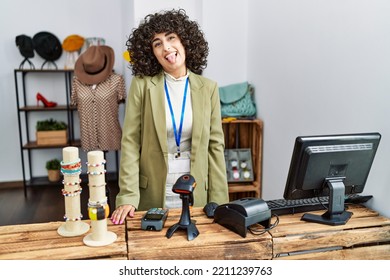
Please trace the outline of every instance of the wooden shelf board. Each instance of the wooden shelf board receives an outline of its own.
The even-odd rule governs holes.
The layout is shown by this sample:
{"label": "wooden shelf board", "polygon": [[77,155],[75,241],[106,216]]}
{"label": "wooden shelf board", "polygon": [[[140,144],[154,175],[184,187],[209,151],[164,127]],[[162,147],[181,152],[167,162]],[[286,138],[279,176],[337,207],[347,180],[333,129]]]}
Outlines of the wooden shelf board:
{"label": "wooden shelf board", "polygon": [[80,147],[81,145],[81,144],[80,140],[76,140],[71,142],[67,145],[37,145],[37,142],[35,141],[30,142],[24,145],[23,144],[23,149],[40,149],[57,148],[62,148],[68,146],[73,146]]}
{"label": "wooden shelf board", "polygon": [[253,183],[249,185],[242,185],[244,184],[239,185],[235,185],[229,184],[229,193],[246,192],[252,191],[257,192],[258,192],[258,188],[255,183]]}
{"label": "wooden shelf board", "polygon": [[23,73],[46,73],[44,72],[51,73],[65,73],[67,72],[71,73],[75,71],[72,69],[16,69],[13,71]]}
{"label": "wooden shelf board", "polygon": [[62,105],[58,105],[54,107],[32,106],[26,106],[19,108],[19,111],[27,111],[25,112],[32,111],[65,111],[69,109],[70,110],[77,110],[77,108],[73,106]]}

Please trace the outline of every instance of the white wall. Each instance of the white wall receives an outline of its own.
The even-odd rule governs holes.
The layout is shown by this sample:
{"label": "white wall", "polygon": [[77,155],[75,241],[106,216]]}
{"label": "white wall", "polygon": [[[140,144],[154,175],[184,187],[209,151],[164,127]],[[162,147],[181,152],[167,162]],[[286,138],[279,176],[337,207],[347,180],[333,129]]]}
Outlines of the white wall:
{"label": "white wall", "polygon": [[247,73],[248,57],[247,53],[248,45],[248,20],[247,16],[248,12],[247,5],[248,1],[236,0],[215,0],[211,1],[204,1],[202,13],[203,14],[202,23],[202,27],[209,43],[210,53],[208,60],[208,66],[204,72],[204,75],[218,82],[219,86],[246,81],[247,79]]}
{"label": "white wall", "polygon": [[[60,40],[73,33],[87,37],[94,36],[104,37],[116,53],[115,71],[124,75],[128,87],[131,79],[130,71],[122,58],[126,40],[131,31],[146,14],[164,9],[185,8],[189,16],[199,22],[209,42],[210,52],[207,69],[203,74],[223,85],[247,80],[255,84],[258,107],[258,116],[264,120],[263,195],[265,199],[278,198],[282,196],[295,137],[299,135],[358,132],[363,131],[379,131],[383,137],[367,185],[367,191],[376,197],[369,203],[373,208],[390,217],[390,207],[387,202],[389,196],[386,187],[390,185],[390,176],[387,169],[390,152],[388,114],[386,108],[389,103],[390,75],[390,2],[383,0],[280,0],[276,1],[254,0],[214,0],[210,1],[190,0],[147,0],[119,0],[115,1],[103,0],[64,1],[42,0],[1,0],[0,5],[0,61],[0,110],[1,114],[0,131],[4,132],[0,140],[0,152],[5,160],[0,160],[0,181],[22,180],[18,135],[13,69],[17,68],[22,59],[15,45],[15,36],[21,34],[33,35],[40,31],[47,30],[58,36]],[[40,66],[43,61],[36,55],[33,60],[36,66]],[[35,168],[44,173],[43,164],[38,162]],[[50,156],[40,152],[37,157]],[[58,64],[63,66],[63,56]]]}
{"label": "white wall", "polygon": [[[22,180],[21,158],[19,148],[19,139],[13,71],[23,59],[15,44],[15,36],[25,34],[32,37],[38,32],[47,31],[56,35],[61,42],[69,35],[78,34],[84,37],[104,37],[107,45],[113,47],[115,54],[115,62],[114,69],[119,73],[123,73],[123,62],[122,53],[125,49],[124,45],[125,33],[122,29],[122,4],[125,0],[118,1],[92,0],[81,1],[73,0],[61,1],[39,0],[32,1],[24,0],[3,0],[0,4],[0,59],[1,63],[0,70],[0,112],[1,116],[0,131],[4,132],[0,140],[0,152],[7,160],[0,160],[0,181]],[[39,91],[50,100],[60,100],[64,95],[65,90],[63,81],[57,76],[46,76],[51,81],[43,83],[28,78],[27,93],[30,97],[30,104],[34,104],[35,93]],[[45,165],[46,160],[54,157],[62,158],[60,149],[33,151],[32,164],[34,176],[42,176],[46,174]],[[34,113],[30,127],[34,128],[37,119],[45,119],[51,117],[49,114],[40,115]],[[35,57],[31,59],[37,69],[41,67],[43,60],[35,52]],[[56,62],[59,68],[64,68],[65,54]],[[58,113],[53,113],[52,117],[60,120],[63,116]],[[108,161],[114,163],[113,153]],[[115,168],[114,164],[107,167]]]}
{"label": "white wall", "polygon": [[249,0],[249,17],[248,79],[255,84],[259,109],[258,116],[264,120],[265,125],[264,136],[263,194],[266,199],[282,197],[295,137],[301,135],[364,132],[377,131],[382,134],[382,139],[364,192],[375,195],[369,205],[390,217],[389,193],[390,179],[388,165],[390,150],[389,106],[390,102],[390,2],[386,1],[327,0],[317,1],[306,0],[294,1],[283,0],[275,1],[263,1]]}

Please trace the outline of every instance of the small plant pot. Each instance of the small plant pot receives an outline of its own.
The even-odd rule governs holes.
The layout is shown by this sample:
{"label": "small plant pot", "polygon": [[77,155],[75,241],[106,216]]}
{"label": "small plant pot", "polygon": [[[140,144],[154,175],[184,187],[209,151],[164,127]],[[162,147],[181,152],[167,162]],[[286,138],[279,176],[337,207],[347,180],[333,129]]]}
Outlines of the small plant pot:
{"label": "small plant pot", "polygon": [[60,179],[60,170],[48,170],[48,180],[51,182],[58,182]]}

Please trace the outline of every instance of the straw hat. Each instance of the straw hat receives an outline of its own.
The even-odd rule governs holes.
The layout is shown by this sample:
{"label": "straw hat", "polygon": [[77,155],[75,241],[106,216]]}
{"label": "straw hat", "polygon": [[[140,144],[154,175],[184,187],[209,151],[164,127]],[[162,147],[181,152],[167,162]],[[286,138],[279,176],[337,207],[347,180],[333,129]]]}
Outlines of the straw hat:
{"label": "straw hat", "polygon": [[75,64],[74,73],[77,78],[82,82],[86,84],[97,84],[105,80],[112,72],[115,58],[113,49],[108,46],[102,45],[100,46],[91,46],[85,51],[80,55]]}
{"label": "straw hat", "polygon": [[70,35],[64,39],[62,46],[63,50],[68,52],[79,51],[83,45],[84,43],[84,38],[78,35],[74,34],[72,35]]}

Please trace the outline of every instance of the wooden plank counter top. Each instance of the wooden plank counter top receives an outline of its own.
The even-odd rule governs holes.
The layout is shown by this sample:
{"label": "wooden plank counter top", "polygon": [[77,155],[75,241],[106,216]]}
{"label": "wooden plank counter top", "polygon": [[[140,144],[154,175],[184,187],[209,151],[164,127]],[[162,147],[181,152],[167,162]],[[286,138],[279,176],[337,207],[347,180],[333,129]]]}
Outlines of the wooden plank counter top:
{"label": "wooden plank counter top", "polygon": [[[330,259],[361,259],[365,260],[376,259],[390,259],[390,219],[380,216],[377,212],[360,205],[348,205],[348,211],[353,212],[351,219],[344,225],[336,226],[332,226],[302,221],[300,219],[303,213],[288,215],[283,215],[279,217],[279,225],[270,231],[273,238],[273,259],[319,259],[323,260]],[[312,213],[321,214],[325,211],[314,211]]]}
{"label": "wooden plank counter top", "polygon": [[[0,226],[0,259],[13,260],[33,259],[37,260],[82,259],[130,259],[147,260],[151,259],[166,260],[216,260],[228,259],[232,260],[265,259],[359,259],[367,260],[374,259],[390,259],[390,219],[380,216],[377,212],[360,205],[349,205],[349,211],[353,212],[353,216],[345,225],[337,226],[331,226],[301,221],[302,213],[291,215],[283,215],[279,217],[279,224],[268,232],[261,235],[254,235],[248,231],[246,239],[207,218],[201,208],[191,208],[191,218],[195,220],[199,235],[192,241],[187,241],[187,234],[185,230],[177,230],[169,240],[165,235],[169,227],[178,222],[181,214],[181,209],[170,209],[168,218],[162,231],[146,231],[141,229],[141,218],[145,212],[136,212],[135,217],[126,219],[126,223],[122,225],[113,225],[108,219],[108,231],[116,233],[118,237],[116,241],[110,245],[98,247],[90,247],[84,244],[83,239],[91,230],[81,236],[71,237],[62,237],[56,231],[65,222],[57,222],[4,226]],[[324,211],[317,211],[312,213],[320,214]]]}
{"label": "wooden plank counter top", "polygon": [[[65,222],[56,222],[18,225],[4,226],[0,227],[0,259],[9,260],[21,260],[25,259],[44,260],[77,259],[127,259],[127,252],[125,236],[125,225],[113,225],[108,219],[108,231],[114,232],[117,236],[117,240],[113,243],[105,246],[97,247],[90,247],[84,244],[83,240],[84,236],[91,233],[92,229],[83,235],[72,237],[63,237],[58,234],[57,229]],[[88,223],[90,221],[83,221]]]}
{"label": "wooden plank counter top", "polygon": [[246,239],[220,225],[215,223],[203,213],[202,208],[191,208],[191,219],[196,221],[196,226],[200,234],[194,240],[188,241],[186,230],[177,230],[169,240],[165,235],[169,227],[178,222],[181,214],[181,209],[170,209],[168,217],[163,230],[159,231],[145,231],[141,229],[141,218],[145,212],[136,212],[135,218],[126,218],[127,228],[128,259],[135,259],[186,260],[192,259],[201,260],[213,260],[234,259],[238,260],[253,259],[271,259],[272,255],[272,241],[271,236],[267,233],[260,235],[254,235],[248,231]]}

